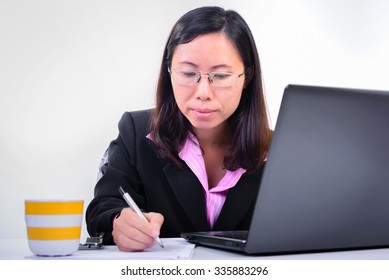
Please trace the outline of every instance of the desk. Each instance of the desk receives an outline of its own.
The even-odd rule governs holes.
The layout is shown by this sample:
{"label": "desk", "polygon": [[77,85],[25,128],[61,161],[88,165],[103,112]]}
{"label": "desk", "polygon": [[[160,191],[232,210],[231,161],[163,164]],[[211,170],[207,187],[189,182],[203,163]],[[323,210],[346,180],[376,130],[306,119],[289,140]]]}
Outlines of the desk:
{"label": "desk", "polygon": [[[389,248],[381,249],[359,250],[319,253],[296,254],[269,256],[250,256],[237,253],[220,250],[197,246],[194,250],[191,259],[198,260],[251,260],[255,259],[262,260],[389,260]],[[28,241],[24,239],[0,239],[0,260],[18,260],[27,259],[32,256],[32,254],[28,246]],[[107,252],[111,250],[117,250],[116,246],[105,246],[104,249],[85,252],[81,251],[77,251],[77,256],[71,256],[65,258],[69,259],[77,259],[80,257],[88,257],[88,259],[103,259]],[[162,239],[163,243],[169,239]],[[132,254],[123,252],[123,255],[128,254]]]}

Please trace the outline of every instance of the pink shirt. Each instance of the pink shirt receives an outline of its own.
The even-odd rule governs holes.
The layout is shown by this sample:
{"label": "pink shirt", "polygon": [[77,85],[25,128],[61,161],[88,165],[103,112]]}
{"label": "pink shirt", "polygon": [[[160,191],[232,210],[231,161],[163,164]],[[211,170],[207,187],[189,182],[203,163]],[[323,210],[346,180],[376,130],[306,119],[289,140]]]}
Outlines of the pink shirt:
{"label": "pink shirt", "polygon": [[210,228],[212,228],[220,213],[226,199],[228,191],[230,188],[234,187],[246,170],[241,168],[235,171],[227,171],[225,175],[216,186],[211,189],[209,188],[207,175],[204,161],[198,140],[193,134],[190,134],[183,147],[179,153],[179,157],[186,163],[199,180],[204,190],[207,218]]}
{"label": "pink shirt", "polygon": [[[196,176],[200,182],[204,190],[206,206],[207,220],[212,230],[213,226],[219,215],[226,199],[228,191],[230,188],[234,187],[246,170],[242,168],[240,168],[234,171],[227,170],[225,175],[216,186],[209,190],[208,179],[204,161],[198,140],[193,134],[189,133],[189,136],[179,154],[179,156],[188,166]],[[151,133],[146,136],[152,141]]]}

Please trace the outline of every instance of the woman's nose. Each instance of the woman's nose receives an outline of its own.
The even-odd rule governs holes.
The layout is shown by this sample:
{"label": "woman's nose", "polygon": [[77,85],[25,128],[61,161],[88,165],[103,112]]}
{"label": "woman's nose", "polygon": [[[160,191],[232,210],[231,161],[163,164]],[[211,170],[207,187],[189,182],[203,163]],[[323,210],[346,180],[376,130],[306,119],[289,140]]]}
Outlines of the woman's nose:
{"label": "woman's nose", "polygon": [[197,87],[196,94],[197,98],[199,98],[203,100],[210,99],[211,99],[213,94],[210,79],[209,81],[209,76],[206,74],[202,74],[198,82]]}

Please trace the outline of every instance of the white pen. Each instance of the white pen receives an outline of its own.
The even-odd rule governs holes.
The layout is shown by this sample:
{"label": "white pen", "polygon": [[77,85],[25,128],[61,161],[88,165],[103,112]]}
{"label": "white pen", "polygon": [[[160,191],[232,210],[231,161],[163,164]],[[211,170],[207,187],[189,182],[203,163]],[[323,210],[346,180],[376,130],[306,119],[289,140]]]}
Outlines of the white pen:
{"label": "white pen", "polygon": [[[135,202],[128,193],[124,191],[122,187],[120,185],[119,190],[125,200],[132,210],[133,210],[137,213],[139,217],[148,222],[147,218],[144,215]],[[159,245],[163,248],[165,247],[159,237],[154,237],[154,238]]]}

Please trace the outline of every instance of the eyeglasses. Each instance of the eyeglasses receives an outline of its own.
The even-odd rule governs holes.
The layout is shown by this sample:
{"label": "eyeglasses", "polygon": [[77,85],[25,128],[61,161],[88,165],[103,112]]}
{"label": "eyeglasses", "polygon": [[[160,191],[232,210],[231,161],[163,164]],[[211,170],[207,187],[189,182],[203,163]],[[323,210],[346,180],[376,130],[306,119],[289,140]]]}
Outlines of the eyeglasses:
{"label": "eyeglasses", "polygon": [[216,87],[226,88],[234,86],[239,78],[244,75],[245,71],[240,74],[233,73],[229,72],[220,72],[202,73],[197,71],[181,69],[172,69],[168,68],[168,70],[171,75],[173,80],[178,84],[188,86],[193,86],[200,82],[202,76],[204,75],[208,76],[209,82]]}

